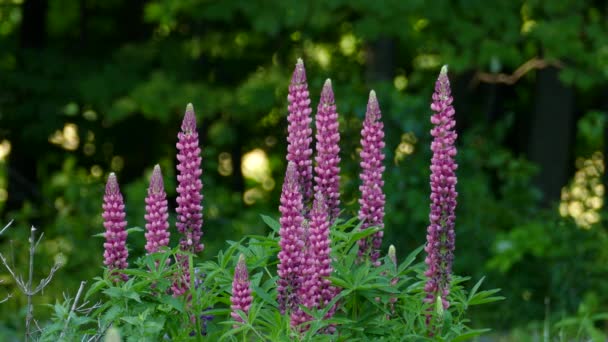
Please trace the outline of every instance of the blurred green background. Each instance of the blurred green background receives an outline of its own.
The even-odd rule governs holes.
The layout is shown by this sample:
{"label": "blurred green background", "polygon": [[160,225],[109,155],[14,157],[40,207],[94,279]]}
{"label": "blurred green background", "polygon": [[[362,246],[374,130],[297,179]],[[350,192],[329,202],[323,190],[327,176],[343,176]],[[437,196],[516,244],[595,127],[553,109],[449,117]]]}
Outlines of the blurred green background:
{"label": "blurred green background", "polygon": [[[46,234],[36,260],[36,273],[43,276],[57,260],[66,263],[36,303],[52,303],[64,293],[74,294],[79,283],[101,273],[102,240],[91,236],[103,230],[100,216],[103,185],[109,172],[116,172],[126,198],[129,226],[143,226],[144,196],[152,166],[161,163],[172,205],[175,198],[175,141],[186,103],[193,102],[199,122],[204,161],[204,258],[211,258],[227,239],[239,240],[244,234],[264,232],[259,213],[276,215],[285,164],[287,87],[297,57],[305,59],[314,113],[324,79],[332,78],[340,117],[343,203],[348,214],[357,211],[359,133],[369,89],[377,90],[386,129],[386,245],[394,243],[401,257],[423,243],[428,220],[430,97],[440,66],[449,63],[459,132],[456,272],[476,279],[486,274],[488,286],[501,288],[508,300],[473,313],[474,325],[487,325],[504,335],[523,336],[540,333],[543,325],[569,316],[578,317],[608,310],[608,242],[606,226],[604,161],[608,92],[608,3],[604,1],[518,1],[326,0],[322,1],[88,0],[0,0],[0,227],[13,218],[16,225],[0,238],[0,251],[21,270],[25,270],[28,227],[33,224]],[[0,306],[0,336],[21,328],[25,299],[18,295]],[[144,243],[142,234],[128,238],[132,256],[142,255]],[[0,296],[15,292],[14,283],[2,267]],[[38,304],[34,312],[43,320],[51,309]]]}

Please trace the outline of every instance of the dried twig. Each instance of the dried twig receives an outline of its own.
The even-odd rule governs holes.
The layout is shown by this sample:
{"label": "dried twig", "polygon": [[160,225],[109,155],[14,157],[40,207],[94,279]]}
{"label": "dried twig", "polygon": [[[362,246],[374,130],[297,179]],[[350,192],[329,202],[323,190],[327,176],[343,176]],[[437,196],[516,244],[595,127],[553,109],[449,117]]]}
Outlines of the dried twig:
{"label": "dried twig", "polygon": [[[0,231],[0,235],[1,235],[9,228],[10,228],[13,222],[13,220],[12,220],[1,230]],[[1,304],[7,301],[11,298],[12,298],[12,294],[10,292],[4,299],[0,300],[0,304]],[[2,281],[4,280],[0,280],[0,283],[4,282]]]}
{"label": "dried twig", "polygon": [[[17,286],[27,297],[25,342],[29,341],[32,335],[31,326],[32,320],[37,326],[38,324],[33,318],[33,309],[32,300],[33,296],[40,292],[49,284],[57,270],[61,267],[61,264],[55,264],[51,269],[48,276],[42,279],[34,289],[32,285],[33,280],[34,260],[35,249],[38,247],[44,234],[41,234],[37,241],[35,234],[36,228],[32,226],[30,237],[28,241],[30,246],[29,251],[29,261],[28,278],[26,282],[21,275],[17,275],[4,256],[0,252],[0,259],[14,280]],[[5,227],[2,232],[7,228]]]}
{"label": "dried twig", "polygon": [[0,229],[0,234],[1,236],[4,232],[6,230],[12,225],[13,221],[12,219],[1,231]]}
{"label": "dried twig", "polygon": [[479,71],[476,72],[471,82],[471,87],[475,86],[480,82],[495,84],[501,83],[504,84],[511,85],[515,83],[528,72],[535,69],[543,69],[547,67],[552,66],[559,68],[563,68],[563,63],[559,61],[549,61],[536,57],[534,57],[517,68],[512,74],[496,73],[490,73]]}
{"label": "dried twig", "polygon": [[73,303],[70,311],[66,320],[64,324],[64,326],[59,337],[59,340],[62,340],[68,327],[70,319],[71,319],[73,313],[75,312],[77,305],[78,302],[83,290],[86,283],[86,281],[82,281]]}

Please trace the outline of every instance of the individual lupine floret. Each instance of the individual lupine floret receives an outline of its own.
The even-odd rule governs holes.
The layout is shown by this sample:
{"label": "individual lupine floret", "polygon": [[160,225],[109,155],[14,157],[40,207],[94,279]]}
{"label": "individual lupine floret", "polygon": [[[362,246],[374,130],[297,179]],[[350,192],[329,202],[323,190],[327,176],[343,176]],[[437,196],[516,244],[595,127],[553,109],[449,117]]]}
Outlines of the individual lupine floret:
{"label": "individual lupine floret", "polygon": [[277,287],[279,307],[282,314],[288,311],[292,311],[297,308],[299,303],[297,294],[300,286],[301,278],[301,262],[304,245],[304,230],[303,226],[304,218],[302,213],[303,209],[302,195],[298,187],[296,166],[294,162],[289,162],[287,168],[282,190],[279,209],[281,213],[279,234],[280,238],[279,244],[280,250],[278,254],[279,263],[277,269],[279,278]]}
{"label": "individual lupine floret", "polygon": [[102,216],[105,229],[104,258],[104,263],[108,268],[112,275],[120,275],[115,278],[116,281],[120,279],[127,280],[127,276],[117,271],[128,267],[128,251],[126,245],[127,234],[126,227],[127,223],[125,219],[125,208],[123,198],[119,188],[115,173],[110,173],[107,182],[102,206],[103,210]]}
{"label": "individual lupine floret", "polygon": [[[455,131],[454,109],[452,105],[453,99],[451,95],[450,84],[447,74],[447,66],[444,66],[441,70],[435,86],[431,107],[434,113],[431,117],[431,122],[434,126],[431,131],[433,138],[431,145],[432,152],[430,184],[431,189],[430,220],[427,233],[427,242],[425,249],[427,256],[425,260],[427,267],[425,274],[428,279],[425,288],[426,295],[425,302],[433,305],[440,297],[444,310],[449,307],[448,297],[450,289],[450,283],[455,244],[455,212],[457,197],[456,186],[457,180],[455,172],[457,165],[454,158],[457,152],[455,145],[457,135]],[[427,316],[427,323],[432,319]]]}
{"label": "individual lupine floret", "polygon": [[314,189],[315,193],[320,191],[323,195],[329,211],[330,221],[332,221],[339,215],[340,195],[340,168],[339,143],[340,139],[338,115],[336,108],[331,82],[328,78],[324,85],[317,111],[316,118],[316,148],[315,185]]}
{"label": "individual lupine floret", "polygon": [[145,249],[149,254],[157,252],[160,248],[168,245],[170,234],[168,230],[169,226],[168,219],[168,207],[162,174],[158,163],[154,168],[150,180],[150,184],[148,190],[148,194],[145,200],[146,205],[145,224],[146,231],[145,235],[146,239]]}
{"label": "individual lupine floret", "polygon": [[244,322],[238,311],[242,311],[246,316],[248,313],[252,302],[251,287],[247,268],[244,255],[241,254],[235,269],[234,277],[232,285],[231,308],[231,315],[234,320],[238,322]]}
{"label": "individual lupine floret", "polygon": [[361,133],[361,144],[362,148],[360,154],[361,161],[360,164],[362,169],[360,176],[362,183],[359,188],[362,196],[359,200],[360,208],[358,216],[363,222],[361,229],[366,229],[372,227],[377,227],[381,230],[375,233],[371,238],[359,240],[359,260],[369,257],[374,265],[379,265],[380,250],[383,236],[385,195],[383,191],[384,182],[382,177],[385,169],[383,162],[385,157],[383,150],[385,145],[384,138],[383,124],[381,120],[381,113],[375,92],[371,90],[369,97],[366,114]]}
{"label": "individual lupine floret", "polygon": [[195,113],[192,104],[188,104],[186,110],[181,127],[181,132],[178,133],[178,141],[176,145],[178,150],[177,158],[178,162],[177,168],[178,172],[177,203],[177,220],[176,225],[179,232],[183,235],[180,241],[180,246],[182,250],[194,253],[199,253],[204,249],[204,245],[199,242],[202,236],[203,212],[202,204],[203,196],[201,192],[203,187],[201,179],[202,172],[201,163],[201,152],[197,130]]}
{"label": "individual lupine floret", "polygon": [[297,181],[299,188],[303,195],[303,200],[306,204],[312,197],[313,188],[312,183],[313,178],[312,171],[312,151],[311,146],[312,142],[311,113],[310,100],[304,64],[302,59],[298,59],[289,87],[288,100],[288,133],[287,140],[288,144],[287,151],[287,160],[294,163],[296,168]]}
{"label": "individual lupine floret", "polygon": [[[299,292],[300,303],[309,309],[314,310],[326,307],[337,294],[336,288],[331,285],[331,281],[327,278],[332,275],[333,269],[331,264],[330,229],[329,212],[322,193],[316,192],[309,220],[308,229],[305,233],[306,241],[302,261],[302,266],[301,270],[302,282]],[[310,320],[312,318],[299,308],[293,312],[291,319],[291,325],[296,326]],[[333,307],[328,313],[327,318],[332,317],[335,310]],[[306,326],[300,326],[301,331],[306,330]]]}

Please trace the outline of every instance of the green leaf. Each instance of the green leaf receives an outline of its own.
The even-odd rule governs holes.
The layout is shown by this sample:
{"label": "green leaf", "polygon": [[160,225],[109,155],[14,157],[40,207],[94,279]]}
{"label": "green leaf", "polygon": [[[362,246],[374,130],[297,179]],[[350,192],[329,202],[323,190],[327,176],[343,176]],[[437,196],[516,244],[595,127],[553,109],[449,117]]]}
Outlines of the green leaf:
{"label": "green leaf", "polygon": [[260,214],[261,217],[263,221],[266,225],[272,229],[272,231],[273,231],[278,233],[280,228],[280,224],[278,221],[271,217],[266,215]]}
{"label": "green leaf", "polygon": [[477,329],[475,330],[471,330],[454,338],[452,341],[455,342],[463,341],[468,340],[481,335],[490,331],[492,330],[490,329]]}
{"label": "green leaf", "polygon": [[131,233],[140,232],[145,232],[143,231],[145,230],[140,227],[133,227],[126,229],[127,235],[130,235]]}
{"label": "green leaf", "polygon": [[467,303],[471,301],[474,296],[481,285],[485,278],[485,276],[478,281],[472,289],[467,300]]}
{"label": "green leaf", "polygon": [[277,301],[273,298],[265,291],[261,288],[256,286],[252,286],[254,294],[262,299],[262,300],[276,308],[278,305]]}
{"label": "green leaf", "polygon": [[491,289],[493,290],[488,290],[479,292],[472,297],[468,302],[468,305],[477,305],[498,301],[506,299],[504,298],[506,297],[498,296],[491,296],[494,294],[500,291],[500,289]]}
{"label": "green leaf", "polygon": [[85,296],[85,299],[88,299],[90,296],[95,294],[100,291],[103,287],[107,285],[107,281],[102,279],[96,282],[90,287]]}
{"label": "green leaf", "polygon": [[131,325],[137,326],[141,324],[142,322],[138,317],[134,316],[124,316],[119,319]]}

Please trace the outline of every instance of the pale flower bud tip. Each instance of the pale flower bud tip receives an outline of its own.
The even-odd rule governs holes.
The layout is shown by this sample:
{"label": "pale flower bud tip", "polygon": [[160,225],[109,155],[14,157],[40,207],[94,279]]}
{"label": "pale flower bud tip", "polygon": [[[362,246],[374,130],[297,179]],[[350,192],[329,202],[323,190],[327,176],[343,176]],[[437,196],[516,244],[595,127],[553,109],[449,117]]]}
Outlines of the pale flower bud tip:
{"label": "pale flower bud tip", "polygon": [[373,101],[377,101],[376,94],[375,90],[371,90],[369,94],[369,98],[370,102]]}

